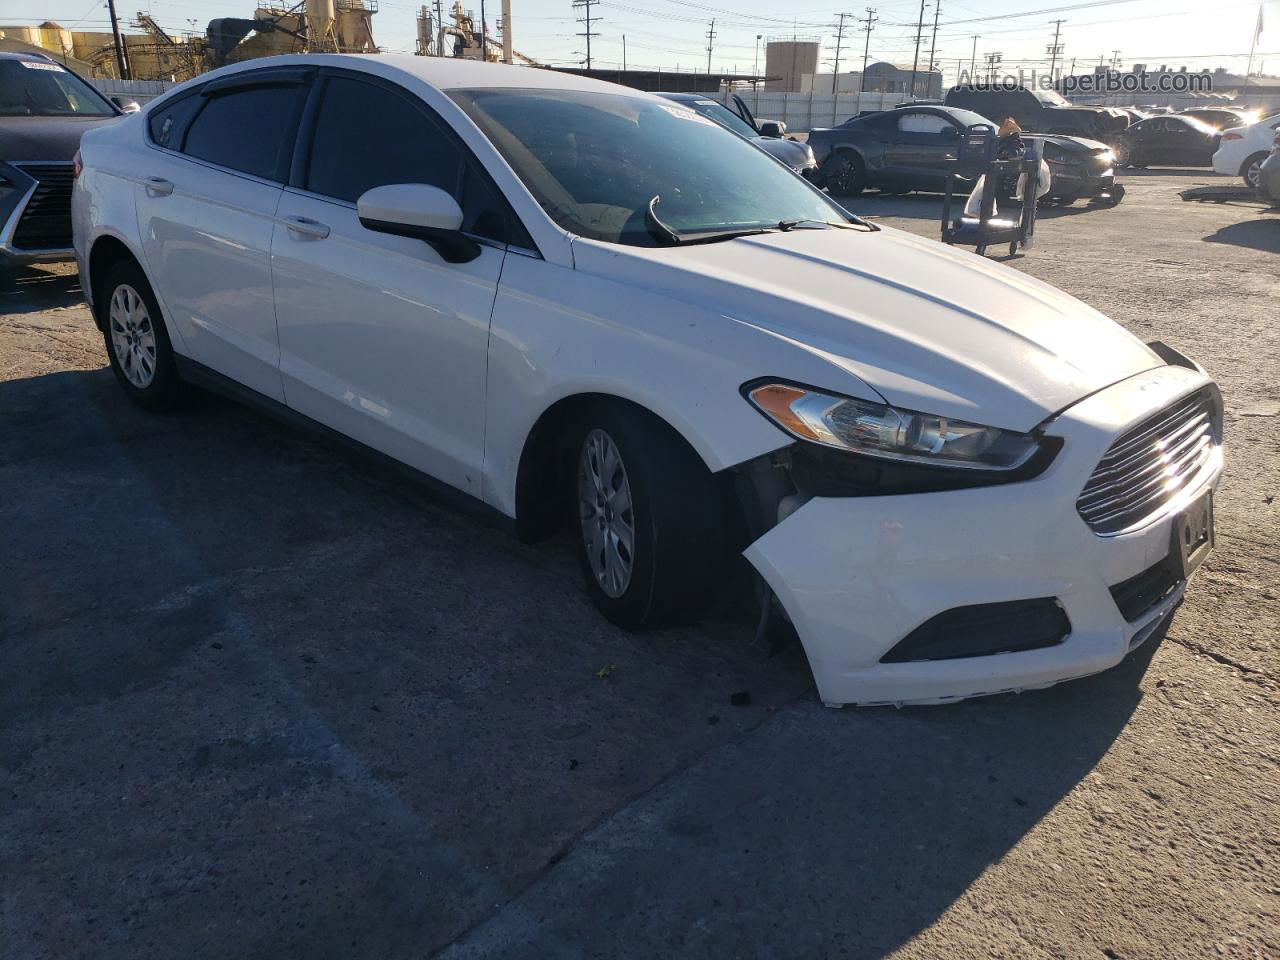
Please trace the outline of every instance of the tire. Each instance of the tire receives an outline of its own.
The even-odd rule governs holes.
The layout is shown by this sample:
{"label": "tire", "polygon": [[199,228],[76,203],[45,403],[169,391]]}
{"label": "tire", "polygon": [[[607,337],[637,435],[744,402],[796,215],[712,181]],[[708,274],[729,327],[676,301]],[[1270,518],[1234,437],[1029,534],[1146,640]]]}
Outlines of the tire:
{"label": "tire", "polygon": [[122,389],[134,402],[147,409],[166,410],[177,408],[185,398],[184,386],[178,376],[171,343],[155,296],[140,267],[131,260],[118,260],[108,268],[103,283],[98,287],[96,306],[104,328],[104,340],[111,368]]}
{"label": "tire", "polygon": [[1113,151],[1117,167],[1124,168],[1131,165],[1131,151],[1125,144],[1117,144]]}
{"label": "tire", "polygon": [[1269,154],[1265,152],[1258,152],[1247,158],[1243,163],[1240,170],[1240,174],[1246,187],[1257,190],[1261,164],[1267,159]]}
{"label": "tire", "polygon": [[855,197],[861,194],[866,186],[866,177],[865,164],[859,156],[849,151],[840,151],[831,159],[832,167],[826,178],[825,184],[829,192],[834,196]]}
{"label": "tire", "polygon": [[724,566],[725,523],[718,484],[694,450],[665,424],[642,409],[620,402],[604,402],[593,405],[575,423],[568,449],[571,460],[567,475],[573,507],[571,528],[587,588],[596,607],[612,623],[630,630],[688,617],[712,599]]}

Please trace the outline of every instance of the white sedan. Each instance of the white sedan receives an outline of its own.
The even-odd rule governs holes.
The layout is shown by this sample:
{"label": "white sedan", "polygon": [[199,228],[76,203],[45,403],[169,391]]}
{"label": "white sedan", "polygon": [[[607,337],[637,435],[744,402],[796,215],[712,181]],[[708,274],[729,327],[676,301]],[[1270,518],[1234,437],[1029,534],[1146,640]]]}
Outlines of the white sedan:
{"label": "white sedan", "polygon": [[1211,159],[1215,172],[1229,176],[1240,176],[1248,187],[1257,189],[1259,169],[1270,153],[1280,127],[1280,115],[1276,115],[1248,126],[1229,129],[1222,132],[1218,148]]}
{"label": "white sedan", "polygon": [[432,58],[316,55],[251,61],[201,76],[82,143],[72,209],[78,265],[120,387],[144,407],[169,407],[194,383],[307,417],[484,502],[532,539],[570,523],[591,599],[612,622],[634,628],[693,613],[714,594],[741,553],[756,577],[764,621],[795,628],[826,703],[936,702],[1052,684],[1114,666],[1167,618],[1212,544],[1212,493],[1221,470],[1221,398],[1200,367],[1162,344],[1145,345],[1086,304],[1010,268],[856,218],[782,164],[717,124],[667,99],[552,71]]}

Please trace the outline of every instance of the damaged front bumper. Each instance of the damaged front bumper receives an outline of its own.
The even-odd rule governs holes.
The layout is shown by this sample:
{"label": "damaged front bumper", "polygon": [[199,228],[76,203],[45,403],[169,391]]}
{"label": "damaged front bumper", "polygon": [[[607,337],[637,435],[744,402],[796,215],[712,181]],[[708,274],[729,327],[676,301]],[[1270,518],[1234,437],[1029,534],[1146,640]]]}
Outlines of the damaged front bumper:
{"label": "damaged front bumper", "polygon": [[[889,496],[812,497],[783,511],[784,518],[745,549],[745,556],[769,585],[804,645],[822,700],[830,705],[942,703],[977,696],[1044,687],[1108,669],[1151,635],[1182,597],[1186,580],[1171,578],[1151,587],[1170,557],[1172,529],[1179,511],[1216,486],[1221,469],[1220,446],[1189,489],[1134,531],[1111,537],[1096,534],[1077,513],[1076,500],[1116,436],[1178,399],[1212,383],[1201,370],[1169,365],[1132,378],[1085,399],[1044,426],[1045,436],[1061,438],[1063,446],[1053,463],[1035,479],[997,486]],[[901,648],[922,640],[930,658],[897,662]],[[933,630],[951,618],[950,630]]]}

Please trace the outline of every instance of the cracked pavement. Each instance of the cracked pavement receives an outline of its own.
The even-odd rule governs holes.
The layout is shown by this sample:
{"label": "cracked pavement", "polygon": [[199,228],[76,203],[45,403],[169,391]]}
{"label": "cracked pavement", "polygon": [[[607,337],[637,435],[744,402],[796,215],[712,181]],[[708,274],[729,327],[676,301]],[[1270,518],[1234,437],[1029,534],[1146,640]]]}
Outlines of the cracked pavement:
{"label": "cracked pavement", "polygon": [[[1049,211],[1036,249],[1013,265],[1067,289],[1148,339],[1163,339],[1205,364],[1226,395],[1228,467],[1216,506],[1218,545],[1167,630],[1109,673],[1041,691],[938,708],[825,710],[818,702],[795,650],[769,661],[750,647],[751,623],[727,607],[698,625],[635,636],[618,632],[590,609],[566,540],[529,547],[441,502],[393,469],[210,396],[178,416],[145,415],[122,397],[68,267],[12,270],[0,276],[0,935],[2,958],[521,958],[538,957],[1259,958],[1280,956],[1280,664],[1280,504],[1280,215],[1247,204],[1183,204],[1175,193],[1210,176],[1149,170],[1132,174],[1118,209]],[[938,200],[868,196],[849,203],[854,210],[933,237]]]}

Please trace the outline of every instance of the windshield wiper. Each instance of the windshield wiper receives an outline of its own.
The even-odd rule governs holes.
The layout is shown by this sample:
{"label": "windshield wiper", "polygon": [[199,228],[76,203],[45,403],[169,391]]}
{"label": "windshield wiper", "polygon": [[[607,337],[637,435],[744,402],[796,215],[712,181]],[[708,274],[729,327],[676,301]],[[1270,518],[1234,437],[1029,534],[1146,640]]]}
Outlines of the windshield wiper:
{"label": "windshield wiper", "polygon": [[824,228],[829,227],[839,229],[864,229],[869,232],[876,232],[880,230],[879,226],[849,213],[852,222],[843,223],[813,219],[801,219],[780,221],[777,228],[785,232],[802,227],[810,229],[807,225],[815,225]]}
{"label": "windshield wiper", "polygon": [[656,204],[660,202],[660,194],[652,197],[646,207],[645,216],[645,223],[647,228],[657,241],[665,245],[677,245],[683,242],[681,236],[673,229],[664,223],[657,215],[655,211]]}

